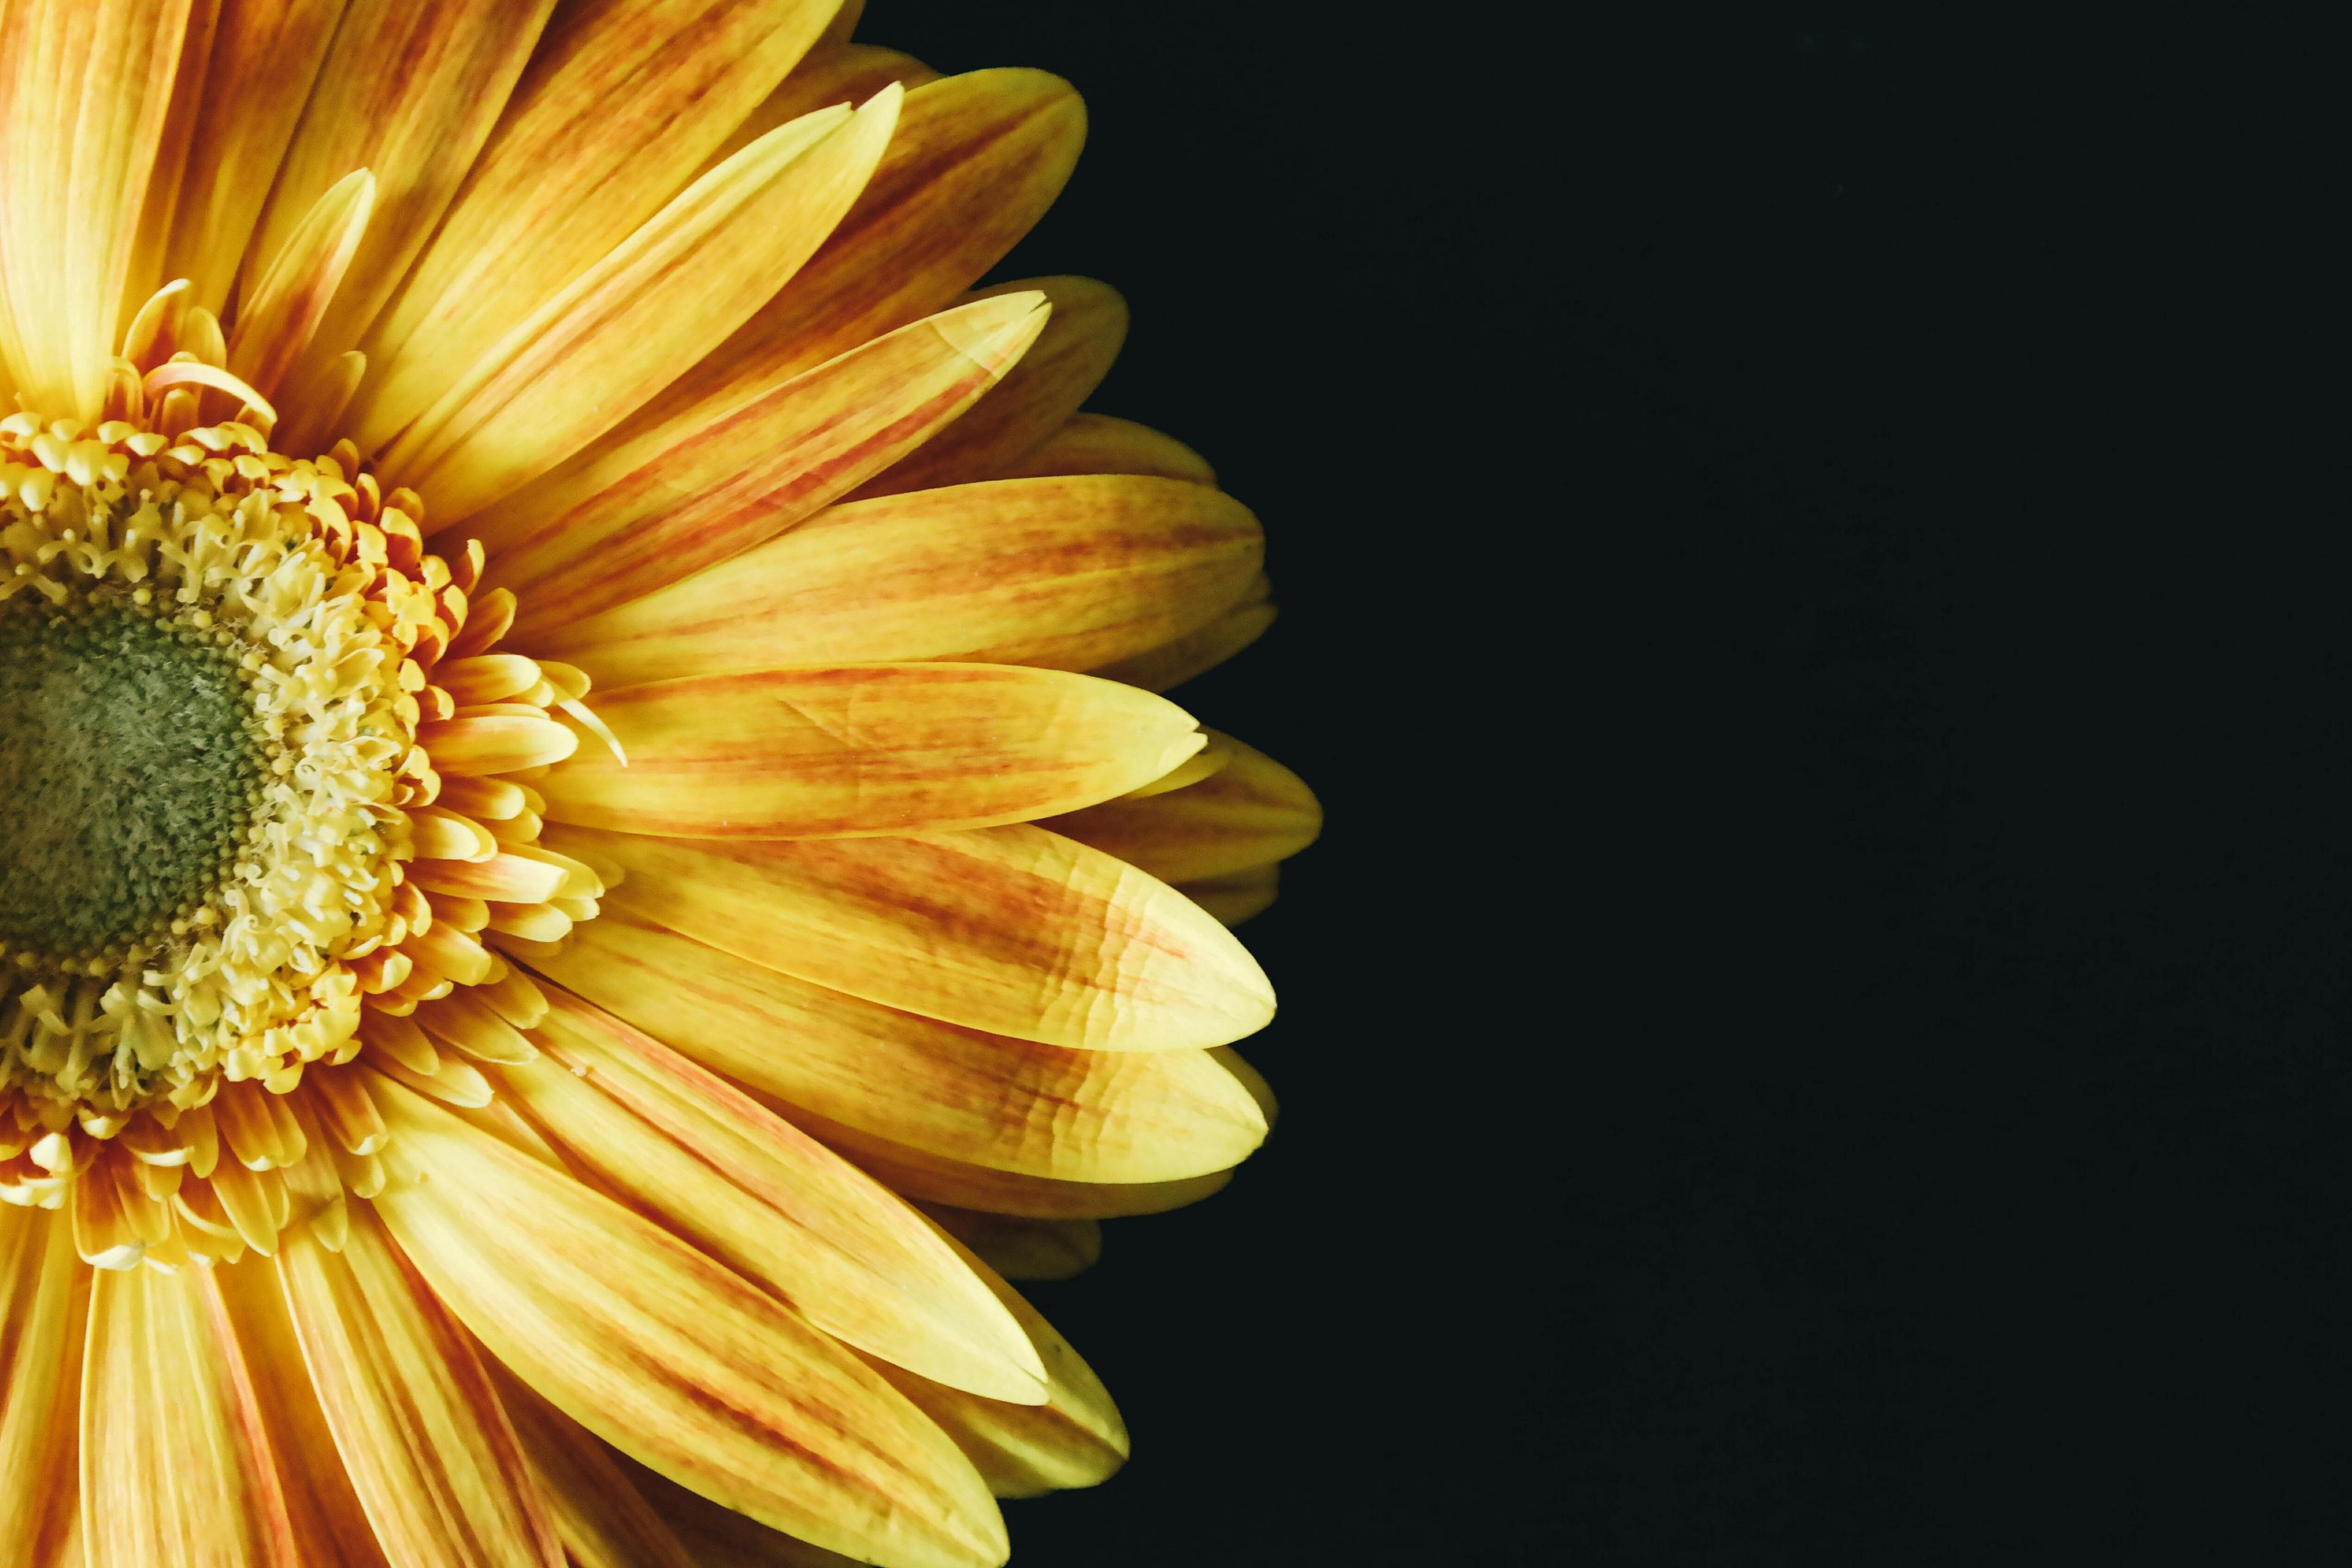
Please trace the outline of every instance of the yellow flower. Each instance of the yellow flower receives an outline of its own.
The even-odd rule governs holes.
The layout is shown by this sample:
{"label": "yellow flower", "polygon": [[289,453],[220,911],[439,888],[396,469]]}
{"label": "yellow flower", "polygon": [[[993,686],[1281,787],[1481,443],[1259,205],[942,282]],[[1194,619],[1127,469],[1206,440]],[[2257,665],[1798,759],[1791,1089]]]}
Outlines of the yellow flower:
{"label": "yellow flower", "polygon": [[950,77],[849,38],[851,0],[0,0],[0,1568],[214,1564],[632,1568],[699,1562],[997,1563],[1008,1548],[994,1499],[1099,1481],[1127,1451],[1106,1391],[1003,1278],[1073,1274],[1100,1249],[1098,1221],[1202,1197],[1265,1135],[1271,1099],[1229,1046],[1272,1016],[1272,989],[1226,927],[1263,908],[1318,814],[1294,775],[1156,695],[1241,649],[1270,622],[1258,524],[1178,442],[1078,408],[1118,351],[1125,307],[1085,279],[971,288],[1052,202],[1076,158],[1085,119],[1067,84],[1025,69]]}

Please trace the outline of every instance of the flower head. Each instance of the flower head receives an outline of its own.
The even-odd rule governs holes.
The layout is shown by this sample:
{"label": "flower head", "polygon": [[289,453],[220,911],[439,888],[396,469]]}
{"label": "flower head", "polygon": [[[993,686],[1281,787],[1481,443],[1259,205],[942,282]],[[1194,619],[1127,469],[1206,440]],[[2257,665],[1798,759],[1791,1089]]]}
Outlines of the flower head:
{"label": "flower head", "polygon": [[1098,1221],[1204,1196],[1266,1133],[1271,1098],[1228,1046],[1271,1017],[1272,990],[1232,935],[1318,821],[1296,777],[1156,694],[1239,650],[1269,622],[1257,524],[1184,447],[1137,426],[1079,412],[1125,330],[1117,294],[1077,278],[971,289],[1059,191],[1084,131],[1072,90],[1028,70],[952,76],[856,43],[833,0],[0,0],[0,1563],[682,1564],[708,1555],[960,1565],[1004,1558],[998,1497],[1093,1483],[1118,1466],[1126,1435],[1103,1387],[1003,1278],[1074,1273],[1100,1247]]}

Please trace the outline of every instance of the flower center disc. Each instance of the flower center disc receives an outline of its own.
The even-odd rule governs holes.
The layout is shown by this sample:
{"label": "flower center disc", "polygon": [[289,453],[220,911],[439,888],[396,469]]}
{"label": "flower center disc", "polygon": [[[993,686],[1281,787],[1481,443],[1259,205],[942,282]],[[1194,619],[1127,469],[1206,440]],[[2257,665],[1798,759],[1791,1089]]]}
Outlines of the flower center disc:
{"label": "flower center disc", "polygon": [[263,780],[263,757],[250,691],[231,657],[203,633],[158,619],[129,604],[80,604],[63,608],[22,601],[0,606],[0,942],[23,952],[68,959],[137,942],[206,899],[231,872]]}

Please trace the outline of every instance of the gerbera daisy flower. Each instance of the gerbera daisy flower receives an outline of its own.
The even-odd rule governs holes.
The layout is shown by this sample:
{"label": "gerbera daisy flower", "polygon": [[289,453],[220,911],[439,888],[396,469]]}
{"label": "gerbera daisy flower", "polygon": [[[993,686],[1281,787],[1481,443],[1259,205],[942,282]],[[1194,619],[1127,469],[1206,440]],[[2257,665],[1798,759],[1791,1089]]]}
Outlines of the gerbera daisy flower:
{"label": "gerbera daisy flower", "polygon": [[1158,694],[1240,650],[1270,621],[1258,524],[1177,441],[1079,408],[1118,351],[1126,312],[1114,291],[1079,278],[973,287],[1054,200],[1078,153],[1085,116],[1067,84],[1031,70],[949,76],[848,38],[856,4],[777,0],[0,0],[0,1565],[361,1564],[996,1563],[1008,1548],[994,1499],[1099,1481],[1127,1451],[1105,1389],[1004,1279],[1075,1273],[1099,1249],[1099,1219],[1166,1209],[1211,1193],[1266,1133],[1271,1099],[1229,1045],[1269,1020],[1272,989],[1226,927],[1264,907],[1318,813],[1294,775]]}

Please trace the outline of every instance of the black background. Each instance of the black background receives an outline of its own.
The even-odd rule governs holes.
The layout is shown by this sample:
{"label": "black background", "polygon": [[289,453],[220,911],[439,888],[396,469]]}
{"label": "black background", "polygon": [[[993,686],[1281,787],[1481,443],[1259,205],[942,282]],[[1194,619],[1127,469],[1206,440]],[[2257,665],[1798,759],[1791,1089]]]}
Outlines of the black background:
{"label": "black background", "polygon": [[1034,1293],[1120,1394],[1138,1456],[1108,1487],[1009,1510],[1022,1564],[2296,1561],[2352,1541],[2345,1447],[2352,847],[2341,826],[2347,765],[2340,462],[2341,127],[2326,124],[2327,41],[2217,10],[2100,23],[1953,8],[1579,11],[1271,5],[877,5],[860,32],[950,69],[1028,62],[1070,76],[1092,103],[1091,148],[1066,197],[999,275],[1081,270],[1116,281],[1136,309],[1128,351],[1093,405],[1180,435],[1265,520],[1282,619],[1257,649],[1178,694],[1204,719],[1281,754],[1319,788],[1330,825],[1249,937],[1284,992],[1285,1017],[1250,1049],[1286,1098],[1282,1128],[1223,1196],[1187,1213],[1117,1224],[1096,1271]]}

